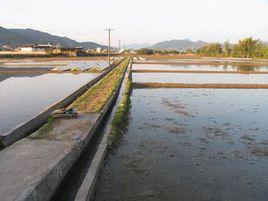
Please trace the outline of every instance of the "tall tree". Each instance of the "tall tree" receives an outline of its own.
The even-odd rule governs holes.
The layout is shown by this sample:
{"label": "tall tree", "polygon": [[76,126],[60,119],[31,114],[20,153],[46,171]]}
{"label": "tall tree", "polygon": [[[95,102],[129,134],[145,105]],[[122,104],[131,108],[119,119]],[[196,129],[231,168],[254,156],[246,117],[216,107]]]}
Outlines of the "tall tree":
{"label": "tall tree", "polygon": [[226,41],[225,41],[223,49],[223,52],[224,56],[229,57],[231,55],[231,51],[232,51],[231,45],[228,40]]}
{"label": "tall tree", "polygon": [[234,46],[233,55],[236,57],[248,58],[252,58],[257,57],[256,51],[258,48],[261,42],[258,40],[254,40],[251,36],[250,38],[246,38],[238,41],[240,42]]}

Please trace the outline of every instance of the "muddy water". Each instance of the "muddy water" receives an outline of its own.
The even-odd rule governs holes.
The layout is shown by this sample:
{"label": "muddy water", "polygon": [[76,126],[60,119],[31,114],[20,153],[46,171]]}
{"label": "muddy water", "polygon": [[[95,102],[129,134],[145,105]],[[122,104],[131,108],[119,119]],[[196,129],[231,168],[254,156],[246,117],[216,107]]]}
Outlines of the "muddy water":
{"label": "muddy water", "polygon": [[267,123],[268,103],[268,90],[183,89],[135,89],[131,97],[132,105],[130,113],[130,121],[127,130],[121,138],[119,146],[110,153],[101,174],[94,201],[119,201],[123,200],[132,201],[175,201],[179,200],[186,201],[223,201],[235,201],[239,200],[248,201],[266,201],[268,196],[268,127]]}
{"label": "muddy water", "polygon": [[224,84],[222,83],[231,84],[268,84],[268,74],[214,74],[186,73],[133,73],[133,81],[136,82],[147,82],[168,83],[179,83],[200,84],[211,84],[215,83]]}
{"label": "muddy water", "polygon": [[34,116],[38,114],[49,106],[55,103],[94,78],[99,74],[80,74],[76,75],[67,73],[65,74],[57,74],[31,75],[21,75],[9,77],[2,77],[0,84],[0,133],[6,132],[10,129],[30,119]]}
{"label": "muddy water", "polygon": [[242,71],[249,72],[247,71],[264,72],[268,72],[268,66],[242,66],[222,65],[186,65],[176,64],[172,65],[154,64],[134,64],[133,66],[133,70],[185,70],[204,71]]}

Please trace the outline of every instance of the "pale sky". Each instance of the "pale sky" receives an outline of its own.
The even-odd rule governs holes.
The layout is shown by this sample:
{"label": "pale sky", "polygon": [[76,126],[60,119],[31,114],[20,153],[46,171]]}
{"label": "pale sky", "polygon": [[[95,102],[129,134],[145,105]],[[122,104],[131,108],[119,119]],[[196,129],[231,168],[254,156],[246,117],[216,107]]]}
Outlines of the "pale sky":
{"label": "pale sky", "polygon": [[107,34],[104,30],[109,27],[113,28],[112,39],[112,44],[116,45],[120,39],[122,44],[143,43],[149,43],[151,44],[165,40],[190,38],[189,39],[193,40],[215,41],[222,42],[228,39],[232,42],[236,41],[240,38],[251,36],[268,41],[268,0],[166,0],[162,1],[158,0],[70,0],[0,0],[0,26],[11,28],[30,28],[48,32],[57,35],[69,37],[79,41],[94,41],[103,44],[107,44]]}

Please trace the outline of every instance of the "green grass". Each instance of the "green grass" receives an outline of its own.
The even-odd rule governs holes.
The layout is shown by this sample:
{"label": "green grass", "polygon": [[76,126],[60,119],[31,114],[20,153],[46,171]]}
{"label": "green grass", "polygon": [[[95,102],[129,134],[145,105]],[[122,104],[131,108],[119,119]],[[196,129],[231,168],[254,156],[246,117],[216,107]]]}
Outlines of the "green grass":
{"label": "green grass", "polygon": [[128,115],[131,103],[130,98],[131,93],[132,89],[132,81],[128,78],[126,85],[125,91],[119,104],[118,109],[113,119],[112,124],[112,129],[108,139],[108,143],[111,145],[115,144],[123,133],[128,123]]}
{"label": "green grass", "polygon": [[124,73],[128,65],[130,59],[126,59],[118,66],[102,79],[95,85],[89,89],[86,93],[76,100],[70,107],[75,107],[78,111],[90,113],[95,113],[100,112],[107,102],[112,95],[114,91],[118,88],[120,83],[123,78]]}
{"label": "green grass", "polygon": [[84,72],[91,73],[101,73],[103,70],[99,68],[92,68],[86,71]]}
{"label": "green grass", "polygon": [[43,139],[48,136],[46,135],[53,129],[53,125],[55,121],[56,120],[52,117],[49,117],[48,120],[49,121],[38,130],[30,136],[28,137],[31,139]]}

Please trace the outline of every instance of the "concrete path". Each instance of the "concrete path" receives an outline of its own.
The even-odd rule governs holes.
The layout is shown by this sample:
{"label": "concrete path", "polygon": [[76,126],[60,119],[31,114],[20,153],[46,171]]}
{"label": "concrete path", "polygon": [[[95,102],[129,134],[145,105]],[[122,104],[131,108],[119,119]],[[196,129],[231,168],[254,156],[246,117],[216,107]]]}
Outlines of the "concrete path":
{"label": "concrete path", "polygon": [[44,136],[39,139],[34,134],[1,151],[0,158],[1,163],[0,168],[0,198],[5,201],[32,200],[49,200],[49,199],[55,191],[57,187],[89,141],[91,139],[92,135],[101,119],[101,114],[82,114],[78,119],[60,120],[57,121],[55,127]]}

